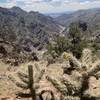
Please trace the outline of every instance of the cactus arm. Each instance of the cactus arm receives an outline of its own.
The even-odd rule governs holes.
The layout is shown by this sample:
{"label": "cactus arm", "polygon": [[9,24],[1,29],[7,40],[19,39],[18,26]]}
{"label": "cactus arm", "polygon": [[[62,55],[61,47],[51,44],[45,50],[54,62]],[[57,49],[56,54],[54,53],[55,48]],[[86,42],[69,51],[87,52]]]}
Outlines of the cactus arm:
{"label": "cactus arm", "polygon": [[76,81],[74,81],[69,77],[68,76],[65,80],[63,77],[62,81],[64,85],[65,83],[67,90],[68,88],[68,93],[72,95],[76,93],[79,93],[80,87],[81,89],[81,84],[80,83],[76,83]]}
{"label": "cactus arm", "polygon": [[19,77],[20,76],[21,76],[25,78],[29,78],[28,75],[20,71],[17,73]]}
{"label": "cactus arm", "polygon": [[50,77],[50,76],[45,77],[47,78],[47,80],[51,82],[55,87],[57,89],[63,94],[65,95],[68,94],[68,90],[67,90],[65,85],[60,82],[60,81]]}
{"label": "cactus arm", "polygon": [[9,73],[8,77],[12,82],[16,84],[16,78],[12,76],[14,75],[10,74]]}
{"label": "cactus arm", "polygon": [[89,49],[87,48],[83,50],[82,55],[82,62],[87,68],[88,69],[89,69],[92,63],[92,59],[93,61],[92,56],[92,51]]}
{"label": "cactus arm", "polygon": [[98,80],[100,77],[100,72],[99,72],[94,75]]}
{"label": "cactus arm", "polygon": [[36,62],[35,64],[35,69],[36,67],[37,71],[41,71],[41,70],[38,64]]}
{"label": "cactus arm", "polygon": [[22,83],[16,82],[16,86],[23,89],[28,89],[30,87],[27,85]]}
{"label": "cactus arm", "polygon": [[23,76],[18,74],[18,76],[22,82],[23,82],[27,84],[29,83],[29,82],[28,78],[23,77]]}
{"label": "cactus arm", "polygon": [[91,76],[95,74],[99,71],[100,71],[100,61],[96,61],[98,62],[95,62],[91,68],[87,71],[88,75]]}
{"label": "cactus arm", "polygon": [[62,95],[61,100],[80,100],[80,98],[75,96],[63,96]]}
{"label": "cactus arm", "polygon": [[[50,90],[43,90],[43,92],[42,90],[40,94],[39,92],[39,94],[41,98],[43,94],[47,92],[51,94],[51,99],[49,100],[56,100],[54,95],[52,91]],[[44,99],[42,97],[42,99],[42,100]],[[46,98],[46,100],[47,100],[47,99]],[[40,99],[40,100],[41,100],[41,99]]]}
{"label": "cactus arm", "polygon": [[75,67],[76,68],[81,68],[81,64],[77,59],[77,58],[73,56],[73,55],[66,52],[65,51],[62,55],[64,56],[62,57],[68,61],[68,59],[70,63],[71,61]]}
{"label": "cactus arm", "polygon": [[26,98],[30,98],[31,96],[31,94],[19,92],[15,94],[19,97]]}
{"label": "cactus arm", "polygon": [[39,74],[37,75],[36,80],[35,82],[38,83],[39,83],[39,82],[44,74],[45,70],[41,70]]}
{"label": "cactus arm", "polygon": [[79,68],[80,70],[81,66],[81,63],[72,55],[70,55],[69,59],[70,63],[71,61],[75,67],[75,68]]}

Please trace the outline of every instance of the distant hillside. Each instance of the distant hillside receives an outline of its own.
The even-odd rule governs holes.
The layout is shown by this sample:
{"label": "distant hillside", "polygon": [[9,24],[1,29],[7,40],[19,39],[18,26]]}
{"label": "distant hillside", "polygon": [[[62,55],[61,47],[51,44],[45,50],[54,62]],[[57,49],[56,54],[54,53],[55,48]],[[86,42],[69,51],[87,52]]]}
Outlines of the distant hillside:
{"label": "distant hillside", "polygon": [[52,18],[56,18],[60,16],[65,14],[69,14],[73,12],[71,11],[65,11],[67,12],[63,12],[53,13],[47,13],[44,15],[51,16]]}
{"label": "distant hillside", "polygon": [[70,26],[68,25],[73,22],[77,22],[81,21],[82,22],[86,22],[88,26],[88,28],[92,31],[94,31],[98,29],[99,27],[100,29],[100,8],[95,8],[95,9],[81,10],[74,12],[70,14],[64,14],[54,19],[58,22],[58,23],[62,25],[68,27],[66,26]]}
{"label": "distant hillside", "polygon": [[14,7],[10,9],[8,9],[0,7],[0,38],[6,41],[13,42],[17,44],[29,45],[33,46],[37,46],[37,44],[42,44],[47,42],[50,37],[54,34],[58,34],[60,32],[60,28],[58,24],[52,19],[54,18],[48,17],[46,16],[37,12],[34,12],[32,11],[28,13],[29,12],[24,11],[20,8],[18,7]]}

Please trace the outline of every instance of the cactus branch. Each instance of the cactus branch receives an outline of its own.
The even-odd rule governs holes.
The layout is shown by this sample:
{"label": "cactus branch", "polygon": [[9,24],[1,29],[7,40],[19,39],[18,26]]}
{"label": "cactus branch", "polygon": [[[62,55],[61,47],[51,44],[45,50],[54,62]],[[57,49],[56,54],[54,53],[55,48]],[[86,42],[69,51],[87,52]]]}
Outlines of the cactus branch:
{"label": "cactus branch", "polygon": [[23,76],[18,74],[19,77],[21,81],[27,84],[29,83],[29,82],[28,78],[23,77]]}
{"label": "cactus branch", "polygon": [[91,76],[95,74],[99,71],[100,71],[100,61],[96,61],[98,62],[95,62],[91,68],[87,71],[88,75]]}
{"label": "cactus branch", "polygon": [[55,79],[50,77],[50,76],[45,77],[47,78],[47,80],[51,82],[55,87],[56,88],[64,95],[67,95],[68,94],[68,90],[67,90],[66,86],[59,81]]}
{"label": "cactus branch", "polygon": [[29,78],[28,75],[20,71],[17,73],[19,77],[20,76],[21,76],[25,78]]}
{"label": "cactus branch", "polygon": [[38,83],[39,83],[39,82],[44,74],[45,70],[41,70],[39,74],[39,76],[38,74],[35,82]]}
{"label": "cactus branch", "polygon": [[32,96],[30,95],[32,94],[26,93],[19,92],[15,94],[18,96],[24,98],[30,98]]}
{"label": "cactus branch", "polygon": [[20,88],[27,89],[29,88],[29,86],[25,84],[17,82],[16,81],[16,86]]}
{"label": "cactus branch", "polygon": [[32,98],[32,100],[36,100],[36,92],[33,86],[34,81],[33,78],[33,66],[31,65],[28,66],[29,79],[29,87]]}

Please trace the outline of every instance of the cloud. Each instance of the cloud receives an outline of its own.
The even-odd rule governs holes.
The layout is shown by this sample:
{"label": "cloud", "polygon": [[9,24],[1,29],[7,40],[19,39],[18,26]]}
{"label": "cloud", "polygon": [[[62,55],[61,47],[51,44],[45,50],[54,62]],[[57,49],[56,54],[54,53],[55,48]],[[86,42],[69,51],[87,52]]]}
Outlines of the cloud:
{"label": "cloud", "polygon": [[44,13],[53,12],[60,12],[72,10],[85,9],[92,8],[96,8],[100,7],[100,0],[0,0],[0,6],[5,7],[19,6],[20,7],[25,10],[30,11],[30,10],[37,11]]}

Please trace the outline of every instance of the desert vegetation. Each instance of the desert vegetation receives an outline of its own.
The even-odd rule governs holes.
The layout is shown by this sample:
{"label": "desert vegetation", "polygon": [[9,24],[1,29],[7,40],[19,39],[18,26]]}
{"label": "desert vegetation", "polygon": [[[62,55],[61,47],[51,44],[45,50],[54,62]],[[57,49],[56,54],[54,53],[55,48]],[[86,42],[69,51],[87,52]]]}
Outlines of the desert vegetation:
{"label": "desert vegetation", "polygon": [[[28,12],[24,11],[18,7],[14,7],[9,9],[5,8],[0,8],[0,23],[1,21],[0,28],[0,100],[57,100],[100,100],[100,43],[100,27],[98,23],[99,21],[92,22],[91,16],[88,22],[88,17],[84,18],[80,13],[80,11],[69,15],[68,19],[65,20],[65,17],[58,17],[57,19],[46,16],[37,12]],[[100,12],[92,13],[91,10],[90,15],[92,14],[93,18],[99,20],[96,15],[96,14]],[[76,14],[77,19],[72,17]],[[88,16],[89,16],[87,12],[86,14]],[[65,23],[67,20],[67,24]]]}
{"label": "desert vegetation", "polygon": [[[64,52],[63,53],[61,57],[61,59],[63,59],[63,62],[58,62],[53,66],[54,65],[52,64],[47,67],[46,64],[44,67],[41,63],[40,65],[36,63],[32,66],[33,65],[24,66],[13,73],[8,73],[8,77],[14,84],[17,88],[20,88],[14,93],[16,94],[15,98],[24,98],[24,99],[28,98],[32,98],[32,100],[99,100],[100,96],[99,94],[95,93],[95,90],[97,93],[99,87],[95,85],[94,87],[91,87],[91,84],[93,84],[92,79],[95,81],[95,80],[99,82],[100,72],[100,60],[98,59],[94,59],[94,57],[91,50],[87,48],[82,51],[82,57],[79,59],[78,59],[70,53]],[[53,74],[48,71],[52,70],[51,71],[55,70],[54,73],[55,74]],[[60,74],[55,73],[58,69],[59,73]],[[46,87],[47,83],[49,85],[50,83],[50,86]],[[49,68],[50,66],[52,66],[54,67]],[[59,63],[59,66],[57,66],[58,63]],[[58,95],[55,94],[58,92]],[[43,84],[42,82],[44,82],[44,86]],[[64,62],[65,62],[64,64],[62,63]],[[40,86],[43,85],[43,87]],[[55,67],[57,68],[54,68]],[[97,88],[97,91],[96,90]]]}

